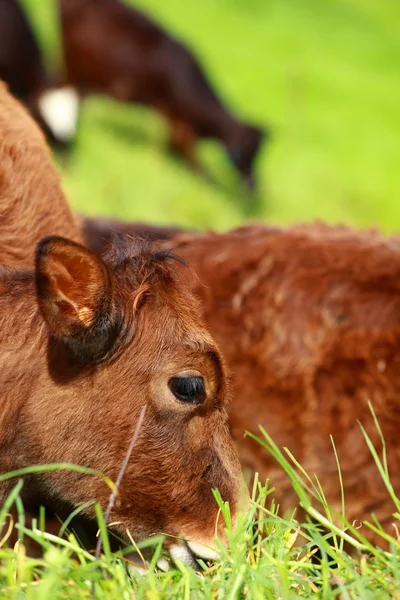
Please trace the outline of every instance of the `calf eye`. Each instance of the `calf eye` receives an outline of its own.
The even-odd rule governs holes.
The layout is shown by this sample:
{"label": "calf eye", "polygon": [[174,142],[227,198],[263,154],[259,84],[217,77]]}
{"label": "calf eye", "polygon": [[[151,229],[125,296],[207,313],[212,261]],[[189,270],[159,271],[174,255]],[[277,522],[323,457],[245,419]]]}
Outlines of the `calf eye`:
{"label": "calf eye", "polygon": [[204,402],[206,398],[204,381],[203,377],[197,376],[193,376],[191,377],[174,377],[169,380],[169,388],[173,394],[179,401],[192,404],[200,404]]}

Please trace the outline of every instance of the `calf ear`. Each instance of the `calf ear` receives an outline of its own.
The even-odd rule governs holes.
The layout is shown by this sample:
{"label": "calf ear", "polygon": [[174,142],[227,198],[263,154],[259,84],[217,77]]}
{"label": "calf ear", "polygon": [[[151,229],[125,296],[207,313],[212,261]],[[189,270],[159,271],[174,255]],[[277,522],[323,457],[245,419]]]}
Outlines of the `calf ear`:
{"label": "calf ear", "polygon": [[38,245],[36,255],[36,282],[39,305],[52,336],[62,342],[66,347],[71,359],[78,365],[100,362],[111,349],[119,332],[120,320],[114,306],[112,291],[112,281],[108,268],[101,258],[82,246],[61,237],[52,236],[44,239]]}

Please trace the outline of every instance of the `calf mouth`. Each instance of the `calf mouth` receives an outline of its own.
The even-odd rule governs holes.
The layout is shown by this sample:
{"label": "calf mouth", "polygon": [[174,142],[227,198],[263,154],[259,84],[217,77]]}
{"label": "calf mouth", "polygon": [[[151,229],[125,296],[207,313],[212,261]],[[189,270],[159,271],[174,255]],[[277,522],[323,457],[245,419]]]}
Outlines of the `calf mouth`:
{"label": "calf mouth", "polygon": [[[185,540],[181,538],[171,537],[167,535],[163,545],[173,563],[181,562],[197,571],[203,569],[199,561],[216,561],[220,556],[213,542],[207,543],[197,541]],[[87,515],[80,514],[74,517],[69,524],[68,530],[73,531],[82,546],[90,552],[94,552],[98,533],[98,525],[95,519]],[[60,502],[57,510],[51,509],[46,502],[46,523],[45,530],[51,532],[56,535],[66,517],[72,513],[72,507],[67,503]],[[147,563],[151,561],[152,553],[151,549],[147,548],[142,553],[131,552],[124,557],[132,568],[141,572],[146,572],[148,567]],[[112,552],[117,552],[124,548],[124,542],[130,544],[128,539],[123,540],[121,533],[110,527],[110,544]],[[26,507],[26,514],[28,518],[38,518],[38,506]],[[160,558],[156,565],[162,570],[169,570],[170,564],[167,558]],[[28,553],[34,556],[41,556],[40,547],[33,546],[28,548]]]}
{"label": "calf mouth", "polygon": [[200,567],[199,560],[213,561],[217,560],[220,556],[219,552],[214,548],[201,542],[189,541],[185,541],[181,541],[172,543],[168,547],[168,551],[173,561],[175,562],[179,561],[189,566],[198,571]]}
{"label": "calf mouth", "polygon": [[[220,555],[214,550],[209,552],[207,557],[204,556],[205,552],[202,552],[203,556],[201,556],[190,548],[188,542],[180,541],[169,545],[167,549],[168,551],[170,560],[164,557],[160,557],[157,562],[158,569],[165,572],[169,571],[171,567],[171,561],[176,564],[182,563],[196,571],[201,571],[203,567],[198,560],[204,560],[211,561],[216,559]],[[130,553],[125,557],[129,565],[129,569],[144,576],[148,571],[148,565],[151,560],[151,553],[148,549],[141,554],[135,553]],[[211,559],[211,553],[213,556]]]}

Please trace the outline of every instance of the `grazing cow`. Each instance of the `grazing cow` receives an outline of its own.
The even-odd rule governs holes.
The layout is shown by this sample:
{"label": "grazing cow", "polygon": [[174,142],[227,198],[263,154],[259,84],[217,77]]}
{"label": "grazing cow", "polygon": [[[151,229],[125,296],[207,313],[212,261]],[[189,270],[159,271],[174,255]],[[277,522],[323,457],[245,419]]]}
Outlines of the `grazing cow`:
{"label": "grazing cow", "polygon": [[10,91],[28,107],[34,117],[39,123],[51,142],[57,145],[62,146],[69,142],[75,133],[77,124],[79,99],[77,93],[70,87],[56,87],[51,80],[45,68],[44,62],[38,42],[28,20],[25,15],[17,0],[0,0],[0,78],[8,84]]}
{"label": "grazing cow", "polygon": [[[283,507],[292,507],[297,501],[288,479],[268,453],[249,437],[242,437],[246,430],[258,434],[258,424],[263,425],[280,447],[286,446],[310,474],[316,473],[331,505],[340,511],[341,497],[337,467],[330,437],[334,440],[342,471],[348,521],[362,520],[375,513],[387,530],[394,532],[391,525],[394,508],[362,435],[358,421],[364,426],[377,448],[382,448],[368,405],[371,400],[385,438],[388,466],[395,492],[400,495],[400,444],[398,434],[400,423],[400,244],[399,238],[385,239],[375,231],[356,232],[344,227],[331,227],[315,224],[293,227],[286,230],[254,225],[223,234],[185,234],[173,236],[163,243],[186,261],[195,272],[186,280],[201,301],[206,324],[224,353],[232,377],[233,397],[230,419],[232,432],[237,442],[242,466],[271,480],[276,489],[276,498]],[[375,536],[364,527],[363,532],[373,540]]]}
{"label": "grazing cow", "polygon": [[[173,543],[171,554],[190,561],[192,555],[214,557],[213,542],[214,532],[224,533],[211,488],[218,488],[236,514],[241,486],[241,469],[229,430],[227,410],[228,392],[224,366],[220,352],[200,320],[198,304],[177,277],[174,256],[145,242],[136,242],[127,237],[112,246],[102,260],[79,243],[58,235],[47,236],[37,244],[34,269],[23,252],[19,268],[15,259],[0,268],[0,473],[37,464],[70,462],[101,471],[115,481],[143,406],[147,406],[144,422],[120,487],[120,499],[109,516],[117,532],[126,539],[128,530],[138,539],[161,531],[188,541]],[[57,209],[59,219],[69,219],[69,210],[60,211],[62,196],[42,138],[34,124],[3,86],[0,90],[1,107],[13,118],[0,120],[0,140],[7,140],[0,161],[0,193],[2,208],[15,217],[12,260],[17,246],[31,245],[37,222],[38,236],[42,235],[41,221],[30,222],[39,213],[45,221]],[[30,509],[42,502],[53,508],[73,508],[95,498],[106,509],[110,491],[101,479],[72,471],[61,470],[26,476],[22,496]],[[27,151],[39,161],[30,163],[19,154],[20,143],[27,144]],[[13,484],[11,480],[0,484],[0,504],[4,501]],[[18,201],[22,189],[25,195],[19,210],[14,216],[11,209]],[[79,239],[78,227],[65,223],[65,230]],[[0,250],[12,242],[8,236],[4,242],[0,229]],[[38,177],[43,179],[39,199],[33,186],[39,185]],[[28,197],[37,206],[28,208]]]}
{"label": "grazing cow", "polygon": [[199,63],[185,47],[168,34],[158,25],[140,12],[117,0],[59,0],[67,81],[83,94],[101,93],[123,101],[140,103],[154,107],[166,117],[170,127],[170,146],[190,164],[197,167],[194,152],[197,138],[216,138],[223,142],[234,165],[250,186],[254,184],[254,161],[263,137],[262,131],[258,128],[239,122],[230,114],[212,89]]}

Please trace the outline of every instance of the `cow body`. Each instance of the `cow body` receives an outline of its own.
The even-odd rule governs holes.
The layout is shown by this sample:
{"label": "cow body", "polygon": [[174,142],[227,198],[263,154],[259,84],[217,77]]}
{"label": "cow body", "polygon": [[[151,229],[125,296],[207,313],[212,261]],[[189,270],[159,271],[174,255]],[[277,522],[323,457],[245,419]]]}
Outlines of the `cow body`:
{"label": "cow body", "polygon": [[151,106],[160,111],[169,121],[171,133],[170,145],[190,163],[195,166],[194,150],[196,139],[204,137],[219,139],[224,143],[232,160],[241,174],[251,183],[253,176],[253,162],[263,136],[259,129],[242,124],[233,118],[213,91],[197,61],[188,50],[154,22],[138,11],[117,0],[60,0],[60,9],[67,81],[83,94],[105,94],[122,101],[139,103]]}
{"label": "cow body", "polygon": [[63,146],[70,141],[75,133],[78,115],[78,98],[76,92],[72,89],[56,86],[46,69],[40,47],[29,21],[17,0],[0,0],[0,79],[6,82],[11,92],[25,104],[44,131],[51,142],[58,146]]}
{"label": "cow body", "polygon": [[376,232],[355,232],[346,228],[310,225],[284,230],[253,226],[224,234],[197,236],[187,235],[168,243],[193,268],[192,289],[201,300],[207,325],[222,349],[233,378],[233,402],[231,414],[231,427],[238,444],[242,466],[271,480],[280,504],[289,508],[295,504],[294,494],[288,480],[268,453],[249,437],[243,438],[245,430],[258,434],[258,424],[263,425],[280,447],[287,447],[307,471],[318,476],[328,500],[336,510],[340,511],[341,497],[337,466],[330,436],[335,443],[343,476],[347,519],[361,521],[374,512],[388,530],[392,530],[391,524],[394,507],[361,432],[358,421],[362,423],[377,448],[381,450],[381,441],[368,406],[368,400],[372,403],[385,437],[389,470],[395,491],[400,494],[400,444],[398,439],[400,383],[400,243],[398,239],[385,240]]}
{"label": "cow body", "polygon": [[[372,403],[385,437],[389,470],[395,493],[400,494],[400,444],[398,439],[400,383],[400,245],[398,238],[385,239],[376,231],[357,232],[344,227],[334,227],[315,224],[293,227],[286,230],[254,225],[222,234],[181,234],[171,236],[162,244],[180,255],[194,271],[188,283],[201,301],[206,324],[222,349],[232,376],[233,398],[230,420],[231,428],[238,445],[242,467],[269,479],[276,489],[275,496],[283,508],[292,508],[297,501],[288,478],[268,453],[257,443],[244,435],[246,430],[259,435],[258,424],[263,425],[280,448],[287,447],[307,471],[318,476],[328,500],[336,510],[340,512],[341,496],[337,466],[330,436],[336,447],[343,476],[347,519],[358,522],[375,513],[390,532],[394,508],[363,437],[358,421],[364,426],[378,450],[382,445],[368,405]],[[363,532],[373,538],[373,533],[364,528]]]}
{"label": "cow body", "polygon": [[[0,118],[1,160],[0,193],[2,213],[9,216],[13,229],[0,232],[0,416],[0,473],[36,464],[69,462],[103,472],[115,481],[144,406],[146,412],[132,458],[127,465],[120,489],[120,500],[110,516],[120,536],[128,540],[128,532],[139,539],[161,531],[189,542],[178,542],[182,558],[191,559],[191,553],[210,557],[215,531],[224,534],[211,488],[219,488],[224,498],[231,502],[234,514],[238,506],[241,483],[240,466],[228,426],[227,405],[229,396],[224,365],[219,351],[202,324],[197,303],[178,278],[169,252],[126,238],[111,246],[103,260],[80,244],[80,232],[66,206],[42,136],[19,104],[0,86],[0,105],[10,118]],[[94,498],[105,508],[111,491],[100,478],[63,469],[25,477],[22,498],[32,510],[42,502],[55,510],[60,506],[76,507]],[[0,502],[4,501],[14,483],[10,480],[0,484]],[[39,163],[30,162],[19,147],[26,144],[26,154]],[[34,253],[35,233],[40,240]],[[91,507],[84,512],[90,519]]]}
{"label": "cow body", "polygon": [[28,104],[33,100],[32,95],[35,90],[41,90],[48,80],[47,75],[39,46],[32,29],[21,8],[16,0],[0,0],[0,78],[7,82],[12,93]]}

